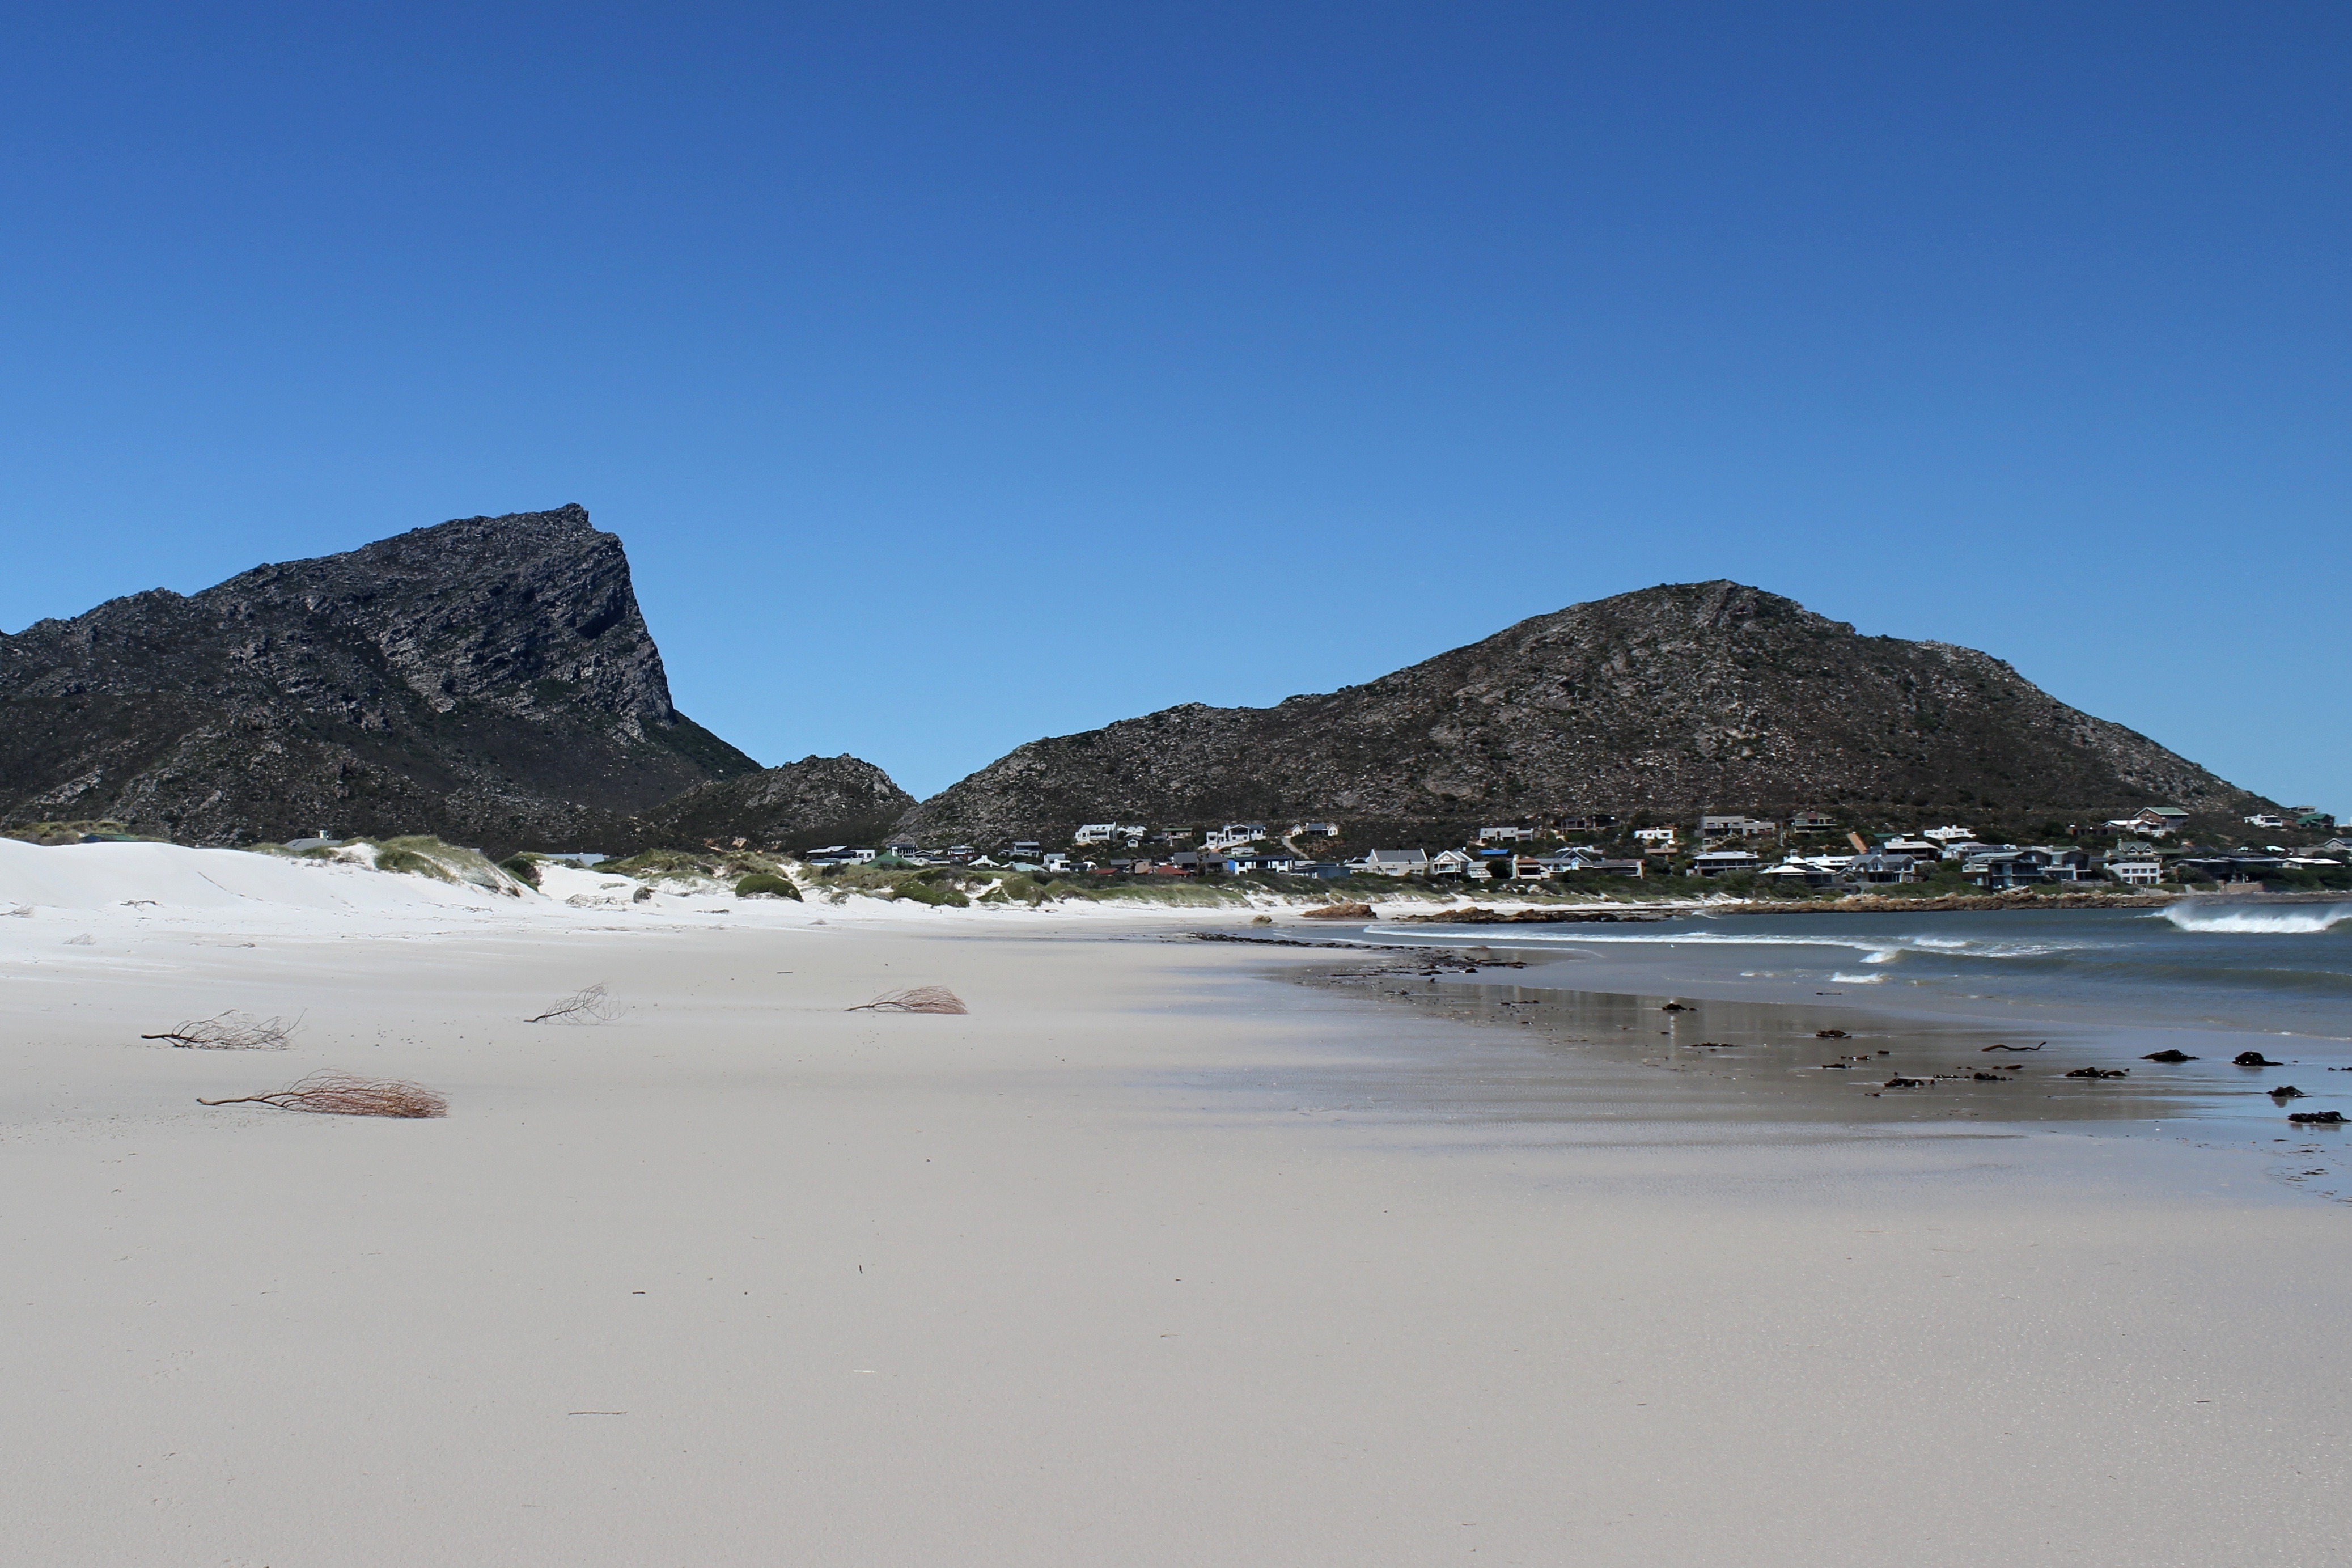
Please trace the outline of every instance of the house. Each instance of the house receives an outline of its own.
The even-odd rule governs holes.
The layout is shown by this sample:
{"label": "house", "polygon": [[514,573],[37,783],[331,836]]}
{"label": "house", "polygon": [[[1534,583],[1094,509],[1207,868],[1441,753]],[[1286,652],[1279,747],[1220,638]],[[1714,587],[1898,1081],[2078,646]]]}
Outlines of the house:
{"label": "house", "polygon": [[1761,837],[1772,835],[1777,830],[1777,825],[1772,822],[1751,818],[1743,815],[1725,815],[1721,816],[1701,816],[1698,833],[1702,838],[1731,837]]}
{"label": "house", "polygon": [[1287,873],[1300,862],[1300,858],[1288,850],[1276,849],[1265,851],[1240,850],[1230,855],[1224,861],[1225,869],[1232,873],[1259,871]]}
{"label": "house", "polygon": [[2150,845],[2126,842],[2101,861],[2101,868],[2110,879],[2134,886],[2154,887],[2161,881],[2164,867]]}
{"label": "house", "polygon": [[1498,842],[1514,843],[1532,841],[1536,836],[1534,828],[1512,826],[1482,826],[1475,837],[1480,844]]}
{"label": "house", "polygon": [[1348,863],[1350,868],[1368,874],[1401,877],[1428,873],[1431,860],[1424,850],[1415,849],[1373,849],[1356,861]]}
{"label": "house", "polygon": [[1839,823],[1826,813],[1811,810],[1794,813],[1789,822],[1789,831],[1793,832],[1832,832],[1838,830]]}
{"label": "house", "polygon": [[2198,871],[2218,882],[2227,883],[2262,880],[2264,877],[2275,875],[2284,868],[2285,861],[2282,856],[2242,849],[2231,853],[2182,858],[2177,863],[2182,869]]}
{"label": "house", "polygon": [[1265,823],[1228,823],[1210,833],[1205,841],[1205,847],[1211,850],[1227,849],[1249,844],[1268,837]]}
{"label": "house", "polygon": [[1700,852],[1692,858],[1691,871],[1701,876],[1715,876],[1735,871],[1754,871],[1761,867],[1760,858],[1746,850],[1713,850]]}
{"label": "house", "polygon": [[2175,806],[2156,806],[2143,809],[2126,817],[2110,820],[2104,826],[2158,836],[2168,834],[2186,826],[2189,814],[2185,809]]}
{"label": "house", "polygon": [[2287,826],[2287,820],[2279,815],[2267,813],[2258,813],[2244,816],[2243,821],[2248,825],[2264,828],[2282,828]]}
{"label": "house", "polygon": [[1658,849],[1671,849],[1677,844],[1677,829],[1671,826],[1665,826],[1636,828],[1633,835],[1636,840]]}
{"label": "house", "polygon": [[1852,857],[1842,874],[1846,882],[1865,885],[1885,885],[1908,883],[1917,880],[1916,863],[1911,856],[1881,850]]}
{"label": "house", "polygon": [[1827,888],[1837,880],[1837,875],[1829,869],[1801,859],[1790,859],[1781,864],[1766,868],[1759,873],[1759,879],[1771,879],[1775,883],[1784,886],[1795,884],[1811,889]]}
{"label": "house", "polygon": [[1924,830],[1917,836],[1921,838],[1947,847],[1956,843],[1973,839],[1973,829],[1949,825]]}
{"label": "house", "polygon": [[1042,845],[1036,840],[1021,840],[1012,843],[1010,853],[1017,859],[1035,859],[1042,854]]}
{"label": "house", "polygon": [[2296,827],[2324,831],[2333,831],[2336,824],[2334,815],[2307,808],[2294,808],[2293,820]]}
{"label": "house", "polygon": [[2085,851],[2039,847],[2004,847],[1969,857],[1961,864],[1962,876],[1990,891],[2049,881],[2066,882],[2086,879],[2090,858]]}
{"label": "house", "polygon": [[1931,859],[1939,858],[1942,848],[1940,843],[1931,843],[1923,838],[1907,838],[1899,835],[1881,839],[1878,848],[1881,853],[1905,855],[1918,859]]}
{"label": "house", "polygon": [[1070,870],[1072,864],[1071,856],[1063,852],[1049,852],[1043,857],[1043,867],[1048,873],[1064,873]]}
{"label": "house", "polygon": [[1618,819],[1612,815],[1603,814],[1589,814],[1584,816],[1564,816],[1558,820],[1557,826],[1562,832],[1597,832],[1613,826]]}
{"label": "house", "polygon": [[887,841],[884,847],[884,853],[894,855],[912,860],[920,851],[920,845],[911,837],[898,837]]}
{"label": "house", "polygon": [[1432,876],[1445,877],[1473,875],[1482,878],[1489,875],[1483,860],[1457,849],[1446,849],[1431,858],[1430,872]]}
{"label": "house", "polygon": [[876,849],[835,845],[809,851],[803,858],[805,863],[814,865],[856,863],[867,864],[877,858],[878,853]]}
{"label": "house", "polygon": [[1074,843],[1080,846],[1108,843],[1117,836],[1118,829],[1116,823],[1084,824],[1077,827],[1074,836]]}
{"label": "house", "polygon": [[1340,837],[1340,826],[1332,822],[1307,822],[1297,826],[1291,831],[1291,837]]}

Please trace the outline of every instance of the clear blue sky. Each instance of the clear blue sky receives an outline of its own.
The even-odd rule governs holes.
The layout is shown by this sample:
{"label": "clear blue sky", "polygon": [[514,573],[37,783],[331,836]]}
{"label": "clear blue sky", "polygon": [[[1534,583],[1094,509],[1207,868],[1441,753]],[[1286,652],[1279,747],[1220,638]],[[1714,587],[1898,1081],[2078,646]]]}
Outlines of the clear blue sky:
{"label": "clear blue sky", "polygon": [[1875,632],[1962,642],[2270,795],[2352,812],[2347,724],[2352,8],[2329,5],[520,5],[16,6],[0,68],[1,627],[159,584],[191,592],[260,562],[324,553],[446,518],[581,502],[625,540],[681,708],[767,762],[850,750],[927,794],[1023,742],[1186,700],[1253,704],[1364,679],[1565,604],[1666,581],[1738,577]]}

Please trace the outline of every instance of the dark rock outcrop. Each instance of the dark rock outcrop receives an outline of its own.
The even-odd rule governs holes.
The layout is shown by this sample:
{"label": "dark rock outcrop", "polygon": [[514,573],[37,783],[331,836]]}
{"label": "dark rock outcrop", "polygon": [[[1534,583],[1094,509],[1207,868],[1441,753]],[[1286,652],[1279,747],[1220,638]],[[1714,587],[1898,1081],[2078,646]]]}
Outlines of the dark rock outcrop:
{"label": "dark rock outcrop", "polygon": [[1483,823],[1595,812],[1686,820],[1703,810],[1776,815],[1811,806],[1882,817],[1952,813],[1959,821],[2043,816],[2102,817],[2162,803],[2218,818],[2258,800],[2147,738],[2066,706],[1991,656],[1948,644],[1863,636],[1780,596],[1727,581],[1652,588],[1559,610],[1364,685],[1253,710],[1183,705],[1090,731],[1030,742],[926,802],[900,824],[926,838],[992,844],[1018,837],[1063,837],[1078,822],[1343,819],[1351,843],[1436,841]]}
{"label": "dark rock outcrop", "polygon": [[771,769],[698,785],[646,815],[637,835],[645,843],[674,846],[743,839],[749,848],[796,851],[831,843],[873,843],[917,802],[879,768],[847,754],[831,758],[814,756]]}
{"label": "dark rock outcrop", "polygon": [[599,847],[626,834],[626,819],[703,782],[757,773],[758,763],[675,710],[659,655],[638,609],[621,543],[578,508],[449,521],[324,558],[259,567],[191,596],[154,589],[0,637],[0,817],[14,821],[114,817],[136,831],[205,844],[280,839],[320,829],[353,834],[430,833],[490,849]]}

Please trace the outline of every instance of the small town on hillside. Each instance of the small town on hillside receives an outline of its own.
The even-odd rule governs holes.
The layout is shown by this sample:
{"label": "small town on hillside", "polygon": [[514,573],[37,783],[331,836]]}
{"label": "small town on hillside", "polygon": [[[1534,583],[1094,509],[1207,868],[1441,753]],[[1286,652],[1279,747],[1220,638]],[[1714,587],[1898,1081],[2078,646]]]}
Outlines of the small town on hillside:
{"label": "small town on hillside", "polygon": [[[1993,842],[1959,823],[1906,831],[1862,829],[1823,811],[1799,811],[1780,819],[1709,813],[1686,823],[1630,823],[1602,813],[1485,826],[1457,846],[1342,849],[1346,836],[1338,821],[1232,822],[1211,826],[1158,826],[1113,821],[1079,825],[1064,843],[1021,839],[993,853],[961,845],[929,848],[903,837],[875,846],[826,845],[801,857],[813,867],[859,865],[881,868],[958,866],[1096,881],[1192,878],[1311,879],[1327,882],[1387,878],[1434,884],[1604,884],[1616,879],[1705,883],[1722,892],[1803,896],[1895,889],[1998,891],[2098,884],[2141,889],[2250,884],[2317,888],[2352,886],[2352,839],[2336,836],[2335,817],[2307,806],[2242,817],[2243,834],[2193,833],[2191,814],[2178,806],[2158,805],[2095,823],[2053,824],[2042,843]],[[2264,840],[2221,845],[2199,842],[2217,836]]]}

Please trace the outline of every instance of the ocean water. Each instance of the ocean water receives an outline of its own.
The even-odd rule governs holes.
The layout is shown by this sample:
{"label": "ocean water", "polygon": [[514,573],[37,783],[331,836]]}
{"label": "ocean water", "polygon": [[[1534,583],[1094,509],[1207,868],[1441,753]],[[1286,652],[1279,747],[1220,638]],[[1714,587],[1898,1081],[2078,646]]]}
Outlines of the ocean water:
{"label": "ocean water", "polygon": [[1374,924],[1365,929],[1370,939],[1503,950],[1533,962],[1528,984],[1593,991],[1676,992],[1780,1001],[1834,996],[1899,1013],[2229,1031],[2352,1041],[2352,902],[2256,904],[2213,900],[2148,910],[1948,911],[1915,914],[1705,915],[1645,925],[1472,926]]}

